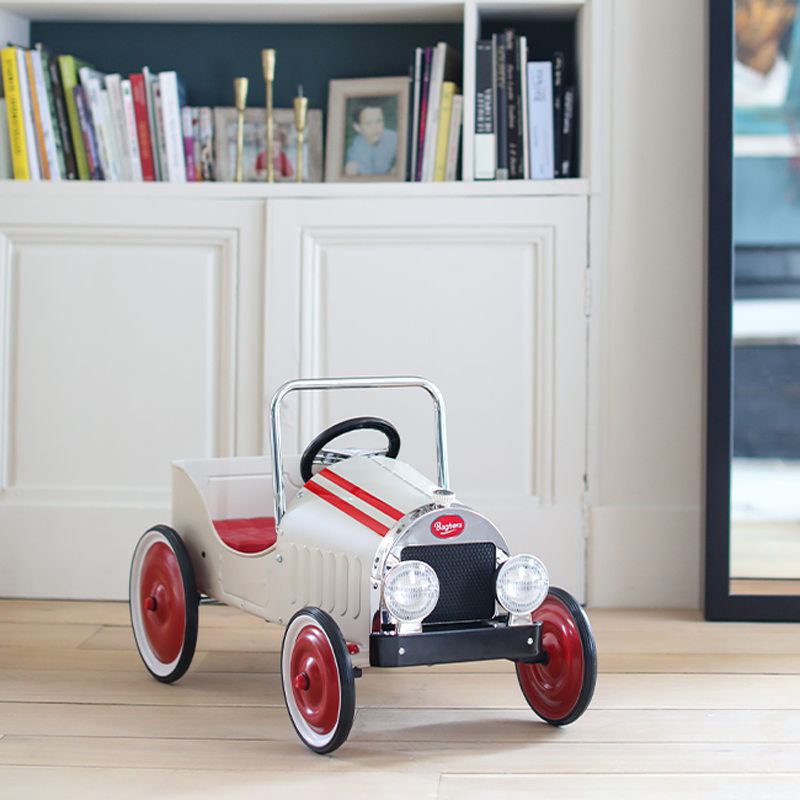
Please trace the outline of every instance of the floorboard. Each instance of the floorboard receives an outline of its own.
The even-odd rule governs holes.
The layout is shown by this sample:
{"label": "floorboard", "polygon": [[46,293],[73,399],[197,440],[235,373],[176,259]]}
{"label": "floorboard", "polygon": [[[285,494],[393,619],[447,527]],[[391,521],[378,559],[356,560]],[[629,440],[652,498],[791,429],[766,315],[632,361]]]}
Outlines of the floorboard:
{"label": "floorboard", "polygon": [[284,706],[278,665],[283,630],[225,606],[202,606],[197,655],[187,675],[174,685],[160,684],[148,675],[135,649],[126,604],[0,601],[0,799],[58,797],[62,800],[173,798],[242,800],[291,797],[418,799],[579,798],[798,798],[800,788],[800,625],[705,623],[695,610],[588,610],[598,643],[599,678],[592,706],[574,725],[559,729],[544,724],[531,712],[520,693],[512,665],[505,661],[365,672],[357,682],[357,713],[348,742],[332,756],[317,757],[298,741]]}

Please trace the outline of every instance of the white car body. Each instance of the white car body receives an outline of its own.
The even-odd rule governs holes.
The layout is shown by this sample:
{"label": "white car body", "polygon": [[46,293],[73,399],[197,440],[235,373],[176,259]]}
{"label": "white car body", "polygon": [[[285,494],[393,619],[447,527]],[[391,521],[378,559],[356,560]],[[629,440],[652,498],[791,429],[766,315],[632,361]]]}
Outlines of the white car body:
{"label": "white car body", "polygon": [[[353,658],[354,666],[369,665],[369,636],[380,605],[383,567],[393,551],[406,543],[439,545],[490,540],[505,557],[509,549],[499,532],[485,518],[459,504],[446,509],[435,506],[433,492],[440,487],[400,460],[376,456],[351,458],[323,469],[303,488],[298,469],[299,457],[284,459],[288,507],[278,527],[275,544],[260,553],[237,552],[223,541],[213,523],[224,520],[272,516],[272,467],[269,457],[234,458],[182,461],[173,464],[173,527],[179,532],[191,556],[198,592],[274,623],[285,624],[296,611],[307,606],[320,607],[333,617],[346,639],[360,648]],[[445,539],[432,533],[435,521],[455,517],[465,523],[456,535],[445,529]],[[415,526],[419,517],[431,518]]]}

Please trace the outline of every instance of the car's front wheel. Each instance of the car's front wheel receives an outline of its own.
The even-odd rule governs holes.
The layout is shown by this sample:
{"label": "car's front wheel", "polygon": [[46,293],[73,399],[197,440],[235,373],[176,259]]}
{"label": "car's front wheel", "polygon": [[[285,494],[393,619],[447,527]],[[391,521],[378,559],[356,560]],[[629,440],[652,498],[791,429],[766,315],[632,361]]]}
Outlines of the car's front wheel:
{"label": "car's front wheel", "polygon": [[558,726],[569,724],[582,715],[592,699],[597,678],[597,655],[595,641],[587,616],[576,599],[562,589],[551,587],[545,602],[534,612],[534,619],[542,621],[542,647],[546,653],[546,662],[533,664],[517,664],[516,670],[522,692],[534,712],[548,723]]}
{"label": "car's front wheel", "polygon": [[291,618],[284,635],[281,657],[281,673],[284,696],[291,720],[302,741],[311,749],[321,754],[333,752],[345,742],[351,729],[355,713],[355,676],[345,640],[339,628],[330,616],[319,608],[308,607],[299,611]]}

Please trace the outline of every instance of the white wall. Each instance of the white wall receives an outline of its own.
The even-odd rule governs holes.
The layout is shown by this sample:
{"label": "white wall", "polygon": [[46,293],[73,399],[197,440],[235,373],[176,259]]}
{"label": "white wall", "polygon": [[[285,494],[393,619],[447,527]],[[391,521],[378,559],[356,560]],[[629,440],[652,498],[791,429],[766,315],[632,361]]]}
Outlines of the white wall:
{"label": "white wall", "polygon": [[700,606],[701,591],[703,448],[704,419],[705,191],[706,4],[697,0],[612,0],[611,87],[607,258],[594,323],[594,379],[594,448],[590,478],[593,511],[590,517],[588,595],[591,606]]}
{"label": "white wall", "polygon": [[24,46],[29,46],[30,42],[30,22],[27,20],[5,11],[0,10],[0,41],[3,47],[8,43]]}

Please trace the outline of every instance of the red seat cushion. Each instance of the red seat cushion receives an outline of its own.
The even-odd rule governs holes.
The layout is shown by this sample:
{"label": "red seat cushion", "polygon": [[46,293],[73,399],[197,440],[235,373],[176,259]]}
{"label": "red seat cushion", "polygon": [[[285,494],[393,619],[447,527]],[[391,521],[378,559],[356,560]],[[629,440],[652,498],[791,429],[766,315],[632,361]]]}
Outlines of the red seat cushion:
{"label": "red seat cushion", "polygon": [[256,553],[267,549],[275,544],[277,537],[274,518],[267,517],[260,518],[216,520],[213,524],[223,542],[231,548],[241,553]]}

